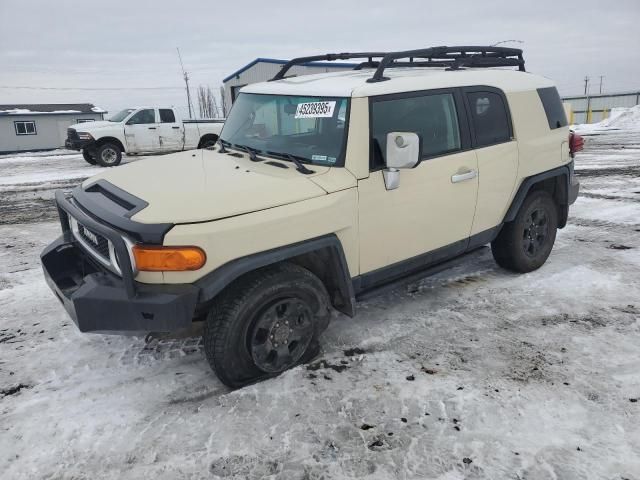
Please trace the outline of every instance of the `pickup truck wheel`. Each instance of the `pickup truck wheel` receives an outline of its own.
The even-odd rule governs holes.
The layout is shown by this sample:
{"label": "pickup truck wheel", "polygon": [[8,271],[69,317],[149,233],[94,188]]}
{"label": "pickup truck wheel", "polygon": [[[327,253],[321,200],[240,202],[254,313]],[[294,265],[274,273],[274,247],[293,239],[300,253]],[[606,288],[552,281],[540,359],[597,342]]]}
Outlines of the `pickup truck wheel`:
{"label": "pickup truck wheel", "polygon": [[91,165],[96,165],[96,160],[91,154],[87,148],[83,148],[82,150],[82,154],[85,161]]}
{"label": "pickup truck wheel", "polygon": [[514,220],[504,225],[499,235],[491,244],[493,257],[500,266],[509,270],[524,273],[532,271],[543,265],[547,259],[553,247],[556,236],[558,221],[558,214],[554,200],[547,191],[536,191],[527,196]]}
{"label": "pickup truck wheel", "polygon": [[266,267],[246,275],[237,281],[218,299],[208,315],[204,333],[204,347],[209,364],[223,383],[234,388],[276,375],[310,358],[317,349],[317,338],[328,325],[330,314],[330,305],[328,295],[322,282],[308,270],[293,264],[284,263],[276,266]]}
{"label": "pickup truck wheel", "polygon": [[212,148],[216,145],[217,141],[217,139],[207,139],[203,141],[202,142],[200,148],[204,149],[208,149]]}
{"label": "pickup truck wheel", "polygon": [[122,152],[119,146],[113,143],[104,143],[97,148],[96,153],[96,161],[100,166],[107,167],[111,167],[119,165],[121,161],[122,157]]}

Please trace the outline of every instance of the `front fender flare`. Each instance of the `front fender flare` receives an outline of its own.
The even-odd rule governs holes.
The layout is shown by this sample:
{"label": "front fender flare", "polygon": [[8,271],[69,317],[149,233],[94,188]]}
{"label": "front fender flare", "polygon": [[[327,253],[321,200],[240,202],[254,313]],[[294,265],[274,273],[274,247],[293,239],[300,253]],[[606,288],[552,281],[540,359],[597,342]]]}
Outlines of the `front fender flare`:
{"label": "front fender flare", "polygon": [[344,252],[341,243],[335,234],[330,234],[289,245],[253,254],[228,262],[195,282],[200,291],[198,303],[202,304],[211,301],[230,284],[241,276],[257,269],[283,261],[290,261],[306,266],[303,259],[309,255],[321,253],[330,279],[321,279],[329,291],[334,308],[350,316],[355,316],[355,294]]}

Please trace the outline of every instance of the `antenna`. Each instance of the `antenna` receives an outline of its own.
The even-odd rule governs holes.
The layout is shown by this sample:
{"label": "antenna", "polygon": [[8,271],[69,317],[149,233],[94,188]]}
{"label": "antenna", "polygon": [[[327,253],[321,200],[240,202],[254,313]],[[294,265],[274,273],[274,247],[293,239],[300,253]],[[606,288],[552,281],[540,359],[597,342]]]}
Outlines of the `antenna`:
{"label": "antenna", "polygon": [[189,87],[189,77],[187,72],[185,71],[181,56],[180,51],[178,47],[176,47],[182,71],[186,86],[187,100],[188,104],[189,118],[192,119],[192,106]]}

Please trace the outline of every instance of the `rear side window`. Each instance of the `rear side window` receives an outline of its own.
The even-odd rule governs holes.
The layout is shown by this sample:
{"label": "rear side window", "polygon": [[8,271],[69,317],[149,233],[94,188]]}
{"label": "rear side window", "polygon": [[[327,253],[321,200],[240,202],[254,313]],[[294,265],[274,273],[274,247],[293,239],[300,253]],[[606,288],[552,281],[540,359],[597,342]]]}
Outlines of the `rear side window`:
{"label": "rear side window", "polygon": [[511,140],[511,131],[509,118],[504,100],[501,95],[493,92],[473,92],[467,94],[471,112],[471,118],[473,123],[476,136],[476,147],[482,147],[507,142]]}
{"label": "rear side window", "polygon": [[162,123],[175,123],[175,117],[174,113],[172,109],[159,109],[160,119]]}
{"label": "rear side window", "polygon": [[557,90],[555,87],[550,87],[546,88],[536,89],[544,108],[550,129],[557,129],[568,125],[565,111],[561,99]]}
{"label": "rear side window", "polygon": [[375,99],[372,104],[372,151],[371,168],[376,169],[385,166],[386,144],[386,138],[388,133],[396,131],[417,133],[421,137],[423,158],[436,156],[461,149],[460,132],[458,122],[458,118],[453,95],[449,93],[443,93],[403,98],[387,99]]}

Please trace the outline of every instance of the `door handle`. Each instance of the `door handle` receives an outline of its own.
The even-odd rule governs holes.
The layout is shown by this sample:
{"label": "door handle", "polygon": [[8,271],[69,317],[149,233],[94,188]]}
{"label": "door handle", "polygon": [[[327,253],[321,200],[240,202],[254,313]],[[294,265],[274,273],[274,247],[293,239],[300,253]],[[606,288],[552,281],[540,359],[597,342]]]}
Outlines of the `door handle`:
{"label": "door handle", "polygon": [[172,129],[178,129],[181,127],[177,126],[173,126]]}
{"label": "door handle", "polygon": [[155,128],[157,127],[148,127],[148,129],[153,130],[157,129]]}
{"label": "door handle", "polygon": [[451,177],[451,182],[453,183],[457,183],[473,179],[477,177],[477,171],[475,170],[471,170],[463,173],[455,174]]}

